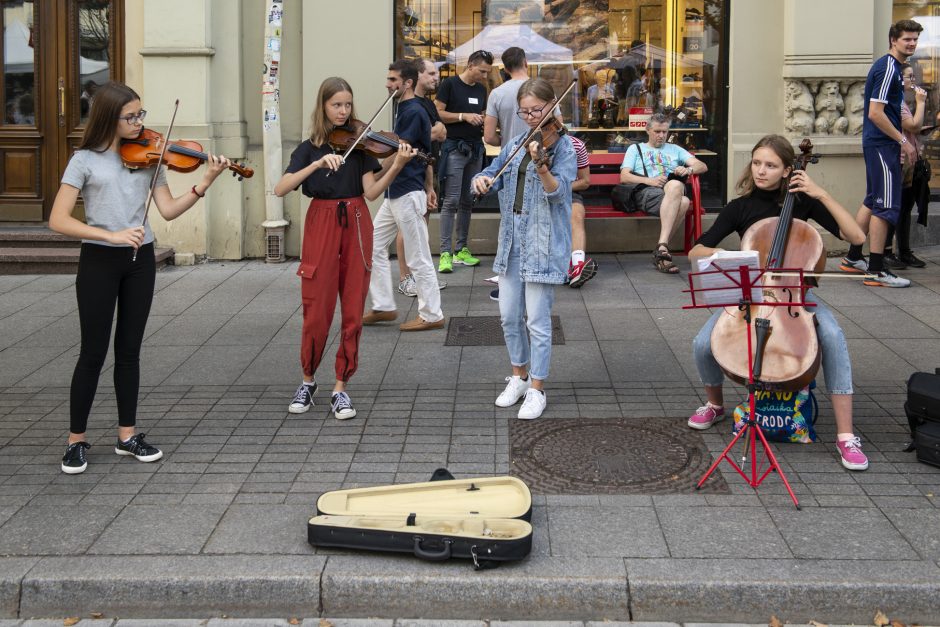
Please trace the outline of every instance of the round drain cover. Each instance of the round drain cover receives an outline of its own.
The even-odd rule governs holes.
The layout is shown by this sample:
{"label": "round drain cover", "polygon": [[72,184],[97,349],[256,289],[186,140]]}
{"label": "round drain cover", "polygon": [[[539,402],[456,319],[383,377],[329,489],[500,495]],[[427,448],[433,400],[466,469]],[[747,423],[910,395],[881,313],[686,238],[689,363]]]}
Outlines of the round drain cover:
{"label": "round drain cover", "polygon": [[[544,493],[579,494],[603,493],[644,494],[688,493],[707,469],[710,459],[699,434],[660,419],[653,418],[646,420],[615,419],[587,421],[579,419],[552,419],[541,421],[512,421],[511,429],[513,473],[523,479],[536,491]],[[717,471],[703,488],[711,492],[728,490]]]}

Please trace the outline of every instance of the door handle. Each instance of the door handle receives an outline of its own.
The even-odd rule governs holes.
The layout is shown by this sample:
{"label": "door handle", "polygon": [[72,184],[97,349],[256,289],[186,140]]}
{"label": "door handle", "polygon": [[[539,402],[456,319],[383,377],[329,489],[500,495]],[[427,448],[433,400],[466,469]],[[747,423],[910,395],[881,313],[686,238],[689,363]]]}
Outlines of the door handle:
{"label": "door handle", "polygon": [[63,77],[58,77],[58,122],[60,127],[65,126],[65,109],[66,105],[65,90],[65,82]]}

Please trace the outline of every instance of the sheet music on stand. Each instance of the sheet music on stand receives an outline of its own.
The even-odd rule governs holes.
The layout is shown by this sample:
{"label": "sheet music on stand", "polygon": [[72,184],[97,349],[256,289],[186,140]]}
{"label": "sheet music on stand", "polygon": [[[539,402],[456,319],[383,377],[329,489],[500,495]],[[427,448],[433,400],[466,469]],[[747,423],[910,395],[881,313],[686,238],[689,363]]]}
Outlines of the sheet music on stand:
{"label": "sheet music on stand", "polygon": [[751,303],[763,303],[763,294],[760,284],[761,271],[758,251],[748,250],[740,251],[722,250],[697,261],[699,275],[695,277],[693,288],[700,294],[704,305],[725,306],[741,301],[742,293],[742,285],[732,277],[737,276],[740,266],[747,266],[750,270],[750,279],[754,285],[750,292]]}

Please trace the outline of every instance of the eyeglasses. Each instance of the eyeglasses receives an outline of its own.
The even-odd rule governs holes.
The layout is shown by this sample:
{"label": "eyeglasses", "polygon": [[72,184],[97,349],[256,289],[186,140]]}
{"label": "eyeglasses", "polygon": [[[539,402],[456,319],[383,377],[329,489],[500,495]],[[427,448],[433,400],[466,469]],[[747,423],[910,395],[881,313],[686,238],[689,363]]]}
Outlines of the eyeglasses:
{"label": "eyeglasses", "polygon": [[468,64],[475,64],[481,61],[487,64],[492,64],[494,59],[492,53],[484,50],[480,50],[472,52],[468,59]]}
{"label": "eyeglasses", "polygon": [[135,124],[143,122],[147,114],[147,110],[142,110],[135,114],[131,114],[124,116],[119,116],[118,119],[123,120],[130,124]]}
{"label": "eyeglasses", "polygon": [[542,113],[545,107],[545,106],[536,109],[526,110],[520,109],[516,111],[516,115],[520,118],[524,120],[528,118],[535,117],[539,117]]}

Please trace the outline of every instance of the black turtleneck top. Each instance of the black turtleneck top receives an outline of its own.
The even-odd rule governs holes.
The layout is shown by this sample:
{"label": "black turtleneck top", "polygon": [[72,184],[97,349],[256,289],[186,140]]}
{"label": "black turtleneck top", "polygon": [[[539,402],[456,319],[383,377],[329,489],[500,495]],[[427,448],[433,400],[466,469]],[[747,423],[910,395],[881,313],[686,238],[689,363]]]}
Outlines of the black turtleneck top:
{"label": "black turtleneck top", "polygon": [[[696,243],[711,248],[717,247],[724,238],[734,232],[742,235],[751,225],[765,218],[778,216],[782,208],[782,201],[778,190],[767,191],[756,188],[751,194],[734,199],[723,208],[710,229],[699,238]],[[799,192],[795,197],[793,212],[794,218],[805,220],[812,219],[837,237],[841,238],[838,224],[833,216],[819,200],[811,198]]]}

